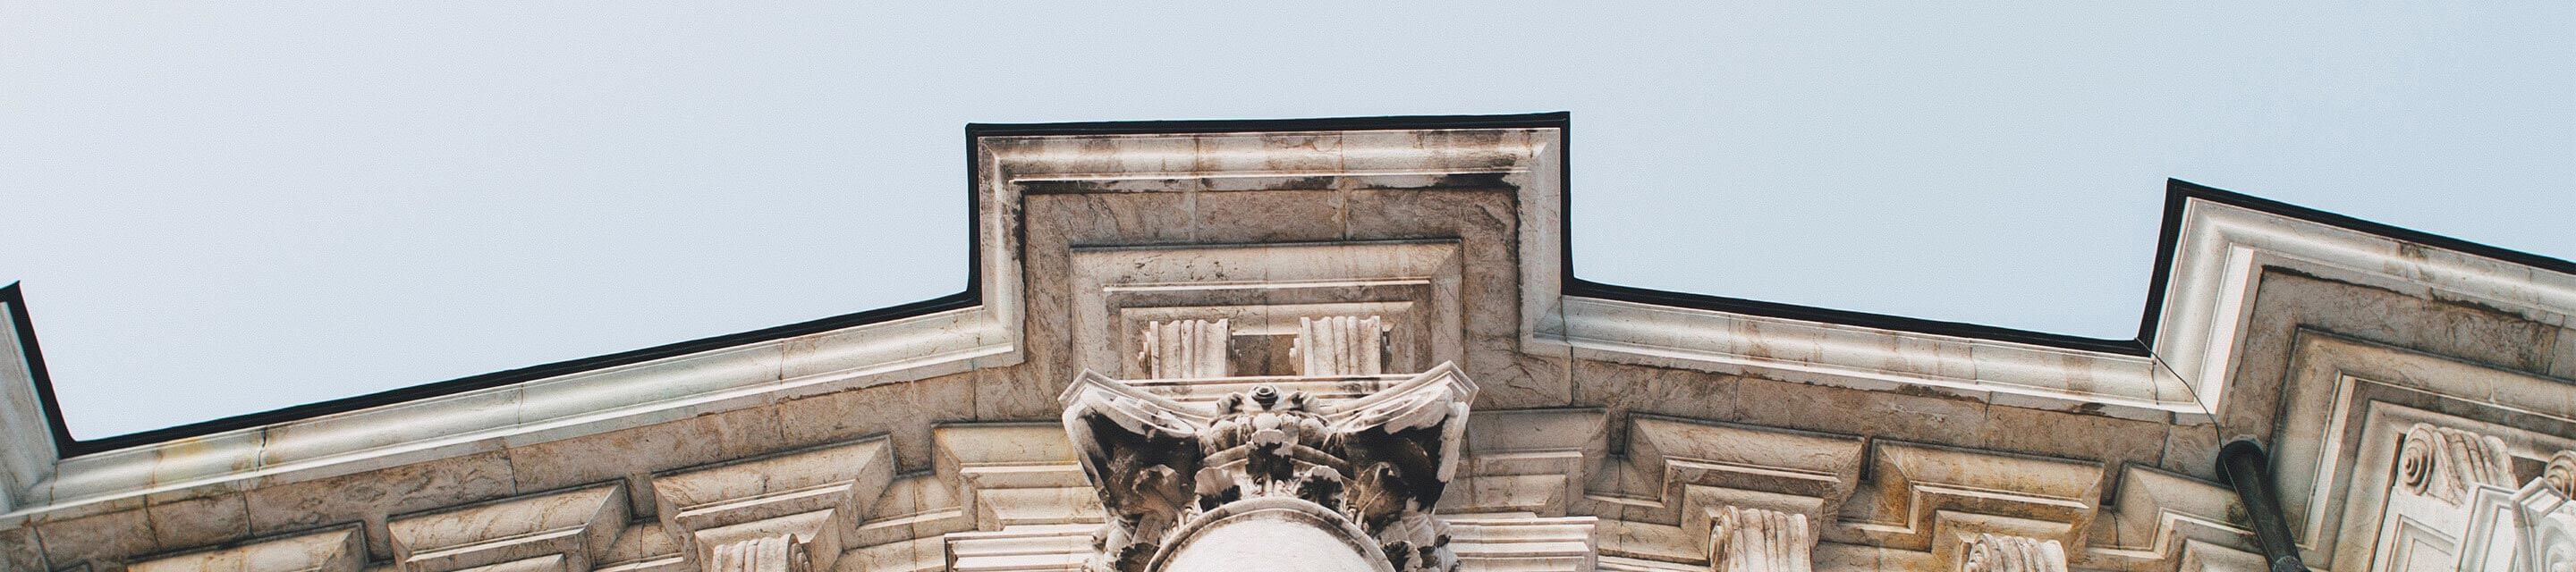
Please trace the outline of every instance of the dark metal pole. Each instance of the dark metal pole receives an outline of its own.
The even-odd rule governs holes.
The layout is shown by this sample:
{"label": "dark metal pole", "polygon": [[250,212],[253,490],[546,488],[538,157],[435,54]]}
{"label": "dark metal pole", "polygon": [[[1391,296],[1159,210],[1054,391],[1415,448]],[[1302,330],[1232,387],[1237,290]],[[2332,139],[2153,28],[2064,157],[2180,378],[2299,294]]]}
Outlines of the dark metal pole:
{"label": "dark metal pole", "polygon": [[2269,473],[2267,456],[2260,445],[2249,437],[2226,443],[2219,452],[2218,465],[2220,474],[2235,490],[2248,514],[2256,537],[2269,565],[2270,572],[2306,572],[2306,568],[2298,553]]}

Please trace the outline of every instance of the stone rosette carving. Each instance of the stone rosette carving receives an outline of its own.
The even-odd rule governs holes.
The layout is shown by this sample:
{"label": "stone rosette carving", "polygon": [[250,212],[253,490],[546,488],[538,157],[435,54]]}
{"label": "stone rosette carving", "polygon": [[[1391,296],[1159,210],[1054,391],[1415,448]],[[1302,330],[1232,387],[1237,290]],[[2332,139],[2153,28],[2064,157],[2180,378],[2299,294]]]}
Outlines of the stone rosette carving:
{"label": "stone rosette carving", "polygon": [[1178,531],[1208,515],[1231,514],[1228,505],[1266,499],[1291,499],[1327,512],[1319,517],[1348,521],[1386,564],[1398,571],[1448,571],[1457,567],[1445,524],[1431,513],[1455,472],[1468,410],[1477,388],[1448,363],[1414,378],[1366,396],[1328,405],[1305,393],[1264,385],[1224,396],[1208,406],[1184,403],[1085,371],[1066,392],[1063,421],[1107,516],[1091,568],[1104,571],[1144,572]]}
{"label": "stone rosette carving", "polygon": [[2511,468],[2511,457],[2500,439],[2460,430],[2419,423],[2406,432],[2399,452],[2396,487],[2412,494],[2437,498],[2456,504],[2464,501],[2467,491],[2480,484],[2512,489],[2514,480]]}
{"label": "stone rosette carving", "polygon": [[1710,550],[1711,569],[1715,572],[1812,572],[1811,551],[1815,541],[1805,515],[1769,510],[1728,506],[1714,517]]}
{"label": "stone rosette carving", "polygon": [[2033,539],[2029,537],[1983,533],[1968,540],[1960,550],[1959,572],[2067,572],[2065,550],[2058,541]]}

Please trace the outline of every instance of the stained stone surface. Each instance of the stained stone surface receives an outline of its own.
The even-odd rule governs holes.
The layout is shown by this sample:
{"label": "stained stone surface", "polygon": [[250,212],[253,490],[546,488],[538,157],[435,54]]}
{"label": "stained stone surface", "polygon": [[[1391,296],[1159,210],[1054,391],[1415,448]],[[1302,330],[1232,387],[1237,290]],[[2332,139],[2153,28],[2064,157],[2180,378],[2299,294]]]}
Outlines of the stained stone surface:
{"label": "stained stone surface", "polygon": [[[2561,570],[2576,550],[2576,275],[2372,234],[2195,191],[2179,195],[2172,259],[2155,314],[2154,336],[2135,351],[2075,348],[1823,321],[1694,299],[1569,288],[1561,126],[994,135],[974,142],[977,305],[626,366],[67,459],[40,438],[43,419],[23,359],[0,360],[0,496],[0,571],[180,572],[610,570],[623,572],[1103,569],[1098,554],[1114,544],[1166,569],[2160,571],[2262,570],[2247,508],[2217,478],[2215,452],[2238,437],[2263,444],[2300,557],[2317,571]],[[1474,383],[1435,423],[1379,433],[1253,427],[1186,472],[1155,462],[1086,469],[1088,426],[1067,427],[1067,399],[1088,372],[1139,388],[1137,423],[1196,431],[1230,411],[1247,419],[1351,419],[1369,411],[1431,414],[1370,399],[1434,369]],[[1209,527],[1205,514],[1265,497],[1299,499],[1304,515]],[[1165,354],[1141,335],[1158,324],[1221,320]],[[1195,437],[1118,445],[1143,457],[1179,455]],[[1262,386],[1312,398],[1312,410],[1251,399]],[[1415,444],[1422,458],[1388,462],[1394,442]],[[1142,507],[1171,512],[1169,525],[1146,523]]]}
{"label": "stained stone surface", "polygon": [[1191,543],[1179,546],[1163,570],[1174,572],[1363,572],[1385,570],[1384,565],[1365,557],[1365,547],[1352,546],[1314,527],[1280,520],[1255,519],[1202,533]]}

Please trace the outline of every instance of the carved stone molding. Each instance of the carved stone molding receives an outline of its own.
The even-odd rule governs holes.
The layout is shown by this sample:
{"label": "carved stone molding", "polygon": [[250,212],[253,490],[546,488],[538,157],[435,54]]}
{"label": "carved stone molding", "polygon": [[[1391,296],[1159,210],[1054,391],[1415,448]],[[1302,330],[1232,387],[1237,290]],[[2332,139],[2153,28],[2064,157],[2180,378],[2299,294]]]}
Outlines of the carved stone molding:
{"label": "carved stone molding", "polygon": [[[2513,566],[2517,570],[2535,572],[2561,572],[2576,569],[2576,501],[2559,486],[2544,479],[2535,479],[2512,497],[2510,503],[2515,515],[2511,537],[2515,545]],[[2491,569],[2501,568],[2490,563],[2476,561],[2478,555],[2473,554],[2466,564]],[[2506,531],[2495,530],[2491,520],[2488,527],[2473,527],[2473,532],[2486,532],[2476,528],[2494,530],[2488,534],[2500,536]],[[2569,453],[2562,451],[2553,457],[2553,462],[2568,457]],[[2496,539],[2472,545],[2494,546]]]}
{"label": "carved stone molding", "polygon": [[2399,451],[2396,486],[2407,493],[2438,498],[2454,504],[2462,503],[2467,490],[2480,485],[2509,487],[2513,485],[2510,456],[2500,438],[2418,422],[2407,431]]}
{"label": "carved stone molding", "polygon": [[1815,540],[1806,515],[1769,510],[1728,506],[1713,521],[1710,553],[1712,572],[1813,572],[1811,553]]}
{"label": "carved stone molding", "polygon": [[1309,394],[1264,384],[1203,404],[1181,402],[1087,371],[1065,393],[1064,425],[1108,518],[1099,536],[1098,569],[1141,572],[1160,560],[1186,525],[1205,526],[1204,518],[1240,503],[1260,501],[1271,511],[1281,498],[1330,511],[1333,516],[1308,515],[1315,522],[1345,521],[1362,534],[1393,570],[1438,571],[1456,568],[1447,524],[1431,515],[1456,471],[1468,410],[1478,388],[1447,363],[1392,387],[1333,404]]}
{"label": "carved stone molding", "polygon": [[[887,438],[877,438],[782,453],[733,463],[657,475],[652,481],[663,527],[681,541],[683,557],[705,572],[781,572],[770,568],[731,570],[712,566],[720,557],[753,566],[802,561],[810,570],[830,570],[842,551],[842,536],[867,516],[863,514],[891,482],[894,462]],[[762,556],[774,540],[796,555],[771,558]]]}
{"label": "carved stone molding", "polygon": [[127,567],[128,572],[358,572],[368,558],[359,528],[350,526],[316,533],[244,543],[236,546],[170,555],[135,562]]}
{"label": "carved stone molding", "polygon": [[508,564],[515,568],[526,567],[589,570],[593,555],[605,553],[624,530],[630,508],[623,483],[523,496],[453,509],[396,517],[388,523],[396,562],[404,572],[448,572]]}
{"label": "carved stone molding", "polygon": [[2066,556],[2062,545],[2057,541],[1987,533],[1968,540],[1962,550],[1958,567],[1958,572],[2067,572]]}
{"label": "carved stone molding", "polygon": [[724,543],[713,548],[708,566],[703,568],[703,572],[807,572],[811,563],[790,534],[770,534]]}
{"label": "carved stone molding", "polygon": [[1228,375],[1229,321],[1224,319],[1212,320],[1184,320],[1147,322],[1142,333],[1140,357],[1151,379],[1170,379],[1220,377]]}
{"label": "carved stone molding", "polygon": [[[1811,527],[1831,519],[1830,507],[1841,505],[1852,493],[1868,451],[1863,438],[1654,416],[1638,415],[1629,422],[1627,458],[1601,474],[1608,484],[1635,480],[1635,490],[1610,489],[1639,500],[1652,499],[1652,505],[1630,506],[1618,511],[1630,520],[1679,527],[1677,532],[1696,545],[1714,537],[1716,522],[1730,507],[1767,510],[1804,516]],[[1713,556],[1700,550],[1706,546],[1682,546],[1696,557]],[[1622,480],[1618,472],[1632,475]]]}
{"label": "carved stone molding", "polygon": [[[2196,566],[2216,561],[2217,570],[2261,570],[2265,568],[2254,535],[2241,520],[2245,512],[2240,500],[2225,486],[2135,464],[2122,467],[2121,486],[2111,503],[2116,508],[2105,515],[2107,533],[2088,536],[2092,545],[2070,554],[2071,564],[2089,569],[2121,569],[2141,563],[2181,561]],[[2235,563],[2252,563],[2246,567],[2228,567]]]}
{"label": "carved stone molding", "polygon": [[1301,318],[1293,352],[1302,365],[1300,373],[1307,376],[1374,375],[1383,373],[1385,335],[1387,331],[1385,320],[1378,316],[1329,316],[1320,318]]}
{"label": "carved stone molding", "polygon": [[[2282,400],[2269,442],[2275,444],[2272,460],[2284,510],[2307,564],[2321,569],[2362,570],[2378,568],[2392,548],[2409,547],[2408,557],[2431,562],[2458,545],[2470,517],[2495,500],[2478,491],[2510,492],[2533,478],[2546,479],[2546,455],[2576,446],[2576,402],[2554,397],[2568,388],[2567,382],[2315,330],[2290,332],[2290,367],[2277,389]],[[2517,455],[2540,466],[2502,461]]]}
{"label": "carved stone molding", "polygon": [[1841,517],[1844,523],[1827,538],[1848,543],[1903,547],[1942,554],[1951,549],[1949,540],[1982,533],[2049,539],[2080,546],[2097,512],[2104,469],[2101,463],[1923,444],[1881,440],[1871,442],[1868,478]]}
{"label": "carved stone molding", "polygon": [[2576,451],[2559,451],[2551,456],[2545,465],[2542,479],[2563,495],[2576,499]]}

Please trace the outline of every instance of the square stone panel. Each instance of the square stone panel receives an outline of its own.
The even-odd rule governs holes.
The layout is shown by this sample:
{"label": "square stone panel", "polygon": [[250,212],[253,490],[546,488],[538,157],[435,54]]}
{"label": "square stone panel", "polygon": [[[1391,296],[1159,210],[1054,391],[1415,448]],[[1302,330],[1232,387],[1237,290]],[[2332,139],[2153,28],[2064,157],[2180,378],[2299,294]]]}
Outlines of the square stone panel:
{"label": "square stone panel", "polygon": [[1738,417],[1737,379],[1732,376],[1688,370],[1649,367],[1588,360],[1576,360],[1572,380],[1575,407],[1606,407],[1614,417],[1611,422],[1613,442],[1622,438],[1618,433],[1626,431],[1626,420],[1634,413],[1656,414],[1696,420],[1732,421]]}
{"label": "square stone panel", "polygon": [[1799,429],[1864,435],[1960,446],[1980,445],[1987,419],[1985,402],[1937,396],[1922,396],[1785,382],[1748,376],[1739,381],[1740,420],[1753,424]]}
{"label": "square stone panel", "polygon": [[146,507],[157,544],[162,550],[173,550],[220,543],[247,537],[250,533],[245,495],[233,493],[153,504]]}
{"label": "square stone panel", "polygon": [[1195,241],[1202,243],[1309,242],[1342,240],[1344,236],[1343,194],[1338,190],[1319,191],[1269,191],[1203,192],[1194,194],[1193,221]]}
{"label": "square stone panel", "polygon": [[74,566],[96,559],[115,559],[131,555],[153,552],[156,548],[147,515],[143,509],[132,509],[61,521],[36,524],[33,528],[49,565],[56,569]]}
{"label": "square stone panel", "polygon": [[1192,195],[1184,193],[1094,193],[1083,194],[1029,195],[1024,206],[1024,223],[1034,226],[1033,231],[1059,236],[1066,244],[1084,246],[1187,243],[1192,237]]}
{"label": "square stone panel", "polygon": [[1474,405],[1479,410],[1501,410],[1567,406],[1574,398],[1571,357],[1565,352],[1552,352],[1546,355],[1535,355],[1518,351],[1516,339],[1473,338],[1469,343],[1468,358],[1461,366],[1482,388]]}
{"label": "square stone panel", "polygon": [[16,570],[35,571],[48,569],[45,556],[40,550],[35,530],[31,527],[17,527],[6,529],[0,529],[0,570]]}
{"label": "square stone panel", "polygon": [[[2154,465],[2161,461],[2170,429],[2168,424],[2100,416],[1992,405],[1987,410],[1984,448],[2003,451],[2073,459],[2100,461],[2107,467],[2116,468],[2128,463]],[[2121,471],[2109,469],[2104,475],[2103,492],[2113,491]]]}
{"label": "square stone panel", "polygon": [[[719,462],[781,448],[776,409],[757,407],[682,419],[676,421],[507,449],[517,490],[538,491],[604,482],[687,466]],[[637,504],[636,509],[648,508],[650,502]]]}
{"label": "square stone panel", "polygon": [[2285,390],[2280,383],[2297,367],[2293,357],[2301,331],[2314,331],[2533,373],[2546,372],[2561,328],[2471,304],[2430,300],[2364,284],[2303,272],[2268,267],[2260,278],[2243,344],[2243,357],[2228,381],[2222,410],[2215,412],[2219,425],[2269,441]]}
{"label": "square stone panel", "polygon": [[894,384],[879,385],[779,402],[777,411],[785,437],[780,450],[886,435],[890,437],[899,470],[912,471],[930,467],[930,430],[934,424],[976,419],[980,385],[999,382],[984,370]]}
{"label": "square stone panel", "polygon": [[259,488],[245,493],[252,533],[261,536],[361,521],[371,523],[367,534],[370,550],[389,556],[391,546],[384,542],[381,525],[386,515],[421,511],[512,495],[516,492],[507,456],[500,450],[353,474]]}

